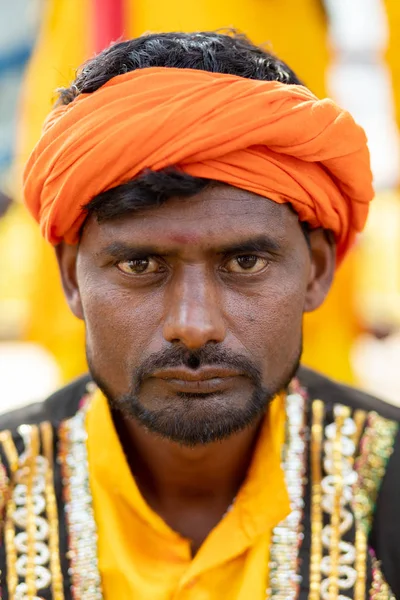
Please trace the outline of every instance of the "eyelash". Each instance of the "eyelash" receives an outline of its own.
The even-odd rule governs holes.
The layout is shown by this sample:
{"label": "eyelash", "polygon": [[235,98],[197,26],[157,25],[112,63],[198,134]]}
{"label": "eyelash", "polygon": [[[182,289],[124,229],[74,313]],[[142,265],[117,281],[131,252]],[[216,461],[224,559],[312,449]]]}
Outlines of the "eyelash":
{"label": "eyelash", "polygon": [[[122,274],[128,277],[134,277],[156,276],[165,273],[167,267],[166,266],[162,259],[158,256],[152,255],[142,255],[140,256],[136,256],[123,260],[115,261],[114,264]],[[128,273],[122,270],[119,265],[130,262],[145,260],[143,259],[154,260],[159,264],[160,269],[155,272],[145,273]],[[259,274],[267,268],[270,262],[270,257],[261,256],[255,252],[251,253],[248,253],[223,255],[223,265],[226,265],[229,261],[243,257],[254,257],[265,261],[265,265],[259,271],[246,273],[244,269],[243,273],[225,271],[226,274],[231,275],[241,275],[254,276]]]}

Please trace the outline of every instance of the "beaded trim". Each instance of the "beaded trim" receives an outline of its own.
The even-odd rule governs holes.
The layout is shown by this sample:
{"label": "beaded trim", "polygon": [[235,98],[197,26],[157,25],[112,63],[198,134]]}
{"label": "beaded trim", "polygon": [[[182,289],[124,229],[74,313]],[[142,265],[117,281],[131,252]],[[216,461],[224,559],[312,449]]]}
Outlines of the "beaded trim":
{"label": "beaded trim", "polygon": [[[9,596],[15,600],[25,600],[29,597],[33,600],[39,600],[38,592],[49,588],[52,579],[49,567],[50,554],[48,545],[49,525],[46,517],[45,484],[48,462],[44,457],[39,455],[39,435],[37,426],[22,425],[18,430],[24,441],[25,449],[19,458],[10,432],[6,431],[1,433],[1,441],[12,471],[12,490],[7,506],[7,511],[5,527],[5,541],[7,553],[8,583]],[[17,534],[16,527],[20,530]]]}
{"label": "beaded trim", "polygon": [[[14,597],[16,588],[18,584],[18,577],[16,569],[16,565],[17,555],[15,545],[15,526],[13,517],[16,507],[13,495],[9,493],[9,497],[6,506],[6,512],[4,528],[4,538],[6,553],[7,575],[7,587],[10,598]],[[19,457],[14,443],[10,431],[6,430],[1,432],[0,436],[0,440],[8,462],[12,479],[14,478],[19,466]],[[10,488],[12,488],[12,482],[10,482]]]}
{"label": "beaded trim", "polygon": [[324,469],[327,474],[322,481],[322,508],[330,517],[330,523],[325,526],[322,531],[322,542],[326,553],[321,562],[321,572],[324,577],[321,582],[321,595],[323,600],[328,600],[339,597],[344,600],[350,596],[339,595],[339,590],[350,590],[356,582],[357,574],[354,565],[356,552],[354,545],[341,539],[349,531],[354,523],[354,516],[350,509],[353,498],[353,487],[357,479],[357,475],[353,468],[355,445],[352,439],[356,432],[356,426],[350,415],[350,408],[337,404],[334,408],[334,422],[325,427],[324,460]]}
{"label": "beaded trim", "polygon": [[[368,537],[372,524],[372,519],[377,498],[388,460],[393,452],[394,442],[399,428],[398,423],[382,417],[372,411],[368,415],[366,428],[361,440],[360,453],[355,463],[355,469],[358,475],[358,479],[354,487],[354,511],[356,518],[356,539],[358,579],[355,590],[355,600],[361,600],[365,597],[366,577],[366,560],[368,552]],[[379,563],[370,549],[372,560],[372,572],[373,580],[370,595],[371,600],[395,600],[393,595],[382,574]],[[365,565],[360,565],[362,560]]]}
{"label": "beaded trim", "polygon": [[360,453],[355,463],[355,469],[358,474],[358,481],[355,487],[355,495],[354,510],[357,517],[364,528],[365,532],[368,534],[372,524],[372,519],[378,494],[387,463],[393,451],[394,441],[398,431],[398,423],[384,418],[380,416],[375,412],[370,412],[368,416],[366,428],[361,440]]}
{"label": "beaded trim", "polygon": [[372,584],[370,592],[370,600],[396,600],[395,596],[394,596],[384,578],[381,569],[380,562],[376,558],[373,552],[371,552],[372,566]]}
{"label": "beaded trim", "polygon": [[309,600],[320,600],[321,570],[321,563],[323,554],[322,535],[323,524],[322,499],[322,467],[321,463],[323,434],[323,427],[325,407],[321,400],[315,400],[312,404],[311,449],[311,544],[310,567],[310,583]]}
{"label": "beaded trim", "polygon": [[[97,536],[88,477],[85,420],[88,402],[86,397],[84,406],[76,415],[61,425],[60,435],[61,441],[60,461],[63,468],[67,519],[70,537],[70,553],[73,597],[80,600],[102,600],[100,576],[97,563]],[[291,391],[287,396],[286,403],[288,440],[286,444],[283,462],[292,508],[291,514],[279,525],[274,529],[271,551],[270,574],[270,588],[266,591],[267,598],[271,597],[281,600],[296,600],[301,579],[298,573],[298,556],[299,540],[302,536],[303,497],[306,466],[304,436],[306,432],[305,417],[305,396],[295,382]],[[290,565],[288,569],[288,556],[290,556]]]}
{"label": "beaded trim", "polygon": [[[355,547],[356,553],[355,568],[357,573],[357,577],[354,589],[354,600],[365,600],[366,596],[367,578],[368,537],[361,524],[359,519],[356,514],[355,523],[356,527],[355,538]],[[354,414],[354,420],[356,427],[356,431],[352,439],[357,449],[363,431],[367,414],[365,411],[360,410],[356,410]],[[355,494],[358,478],[354,488],[353,493]],[[354,509],[354,500],[353,502],[353,511]]]}
{"label": "beaded trim", "polygon": [[[5,511],[7,503],[9,480],[6,469],[0,458],[0,519],[0,537],[2,537],[4,527],[4,523]],[[3,596],[3,588],[4,584],[3,577],[3,573],[0,569],[0,600],[2,600]]]}
{"label": "beaded trim", "polygon": [[286,398],[287,430],[287,440],[284,447],[282,466],[284,470],[291,506],[291,513],[273,531],[270,553],[269,576],[269,587],[266,593],[266,597],[278,600],[295,600],[298,596],[301,578],[299,574],[298,555],[300,545],[303,538],[303,528],[302,523],[304,502],[303,498],[306,472],[306,448],[305,435],[307,430],[305,422],[305,395],[296,381],[294,381]]}
{"label": "beaded trim", "polygon": [[63,582],[63,578],[60,561],[59,525],[57,503],[54,485],[53,428],[50,422],[43,422],[40,426],[43,448],[43,453],[47,461],[47,467],[45,475],[45,489],[46,511],[48,516],[49,528],[50,572],[51,570],[52,584],[53,600],[64,600]]}
{"label": "beaded trim", "polygon": [[[312,403],[313,423],[311,442],[312,488],[312,518],[310,574],[310,599],[336,600],[346,600],[351,597],[340,594],[340,590],[349,590],[354,587],[354,600],[365,600],[367,538],[361,534],[359,524],[356,517],[356,546],[340,538],[355,524],[351,509],[362,496],[364,510],[366,505],[364,495],[368,498],[369,504],[363,514],[365,518],[372,518],[377,493],[385,471],[386,463],[393,450],[393,443],[398,427],[397,423],[386,420],[374,413],[369,416],[370,428],[363,437],[362,444],[365,455],[355,466],[355,453],[366,416],[362,411],[355,411],[354,420],[350,417],[350,408],[340,405],[334,406],[335,421],[325,428],[325,452],[324,467],[327,474],[322,480],[320,466],[322,437],[323,403],[317,400]],[[267,598],[277,598],[281,600],[292,600],[298,598],[300,579],[297,562],[303,535],[299,521],[290,522],[290,516],[274,530],[271,548],[270,575],[270,586],[267,592]],[[375,559],[374,566],[374,584],[371,590],[371,600],[395,600],[380,571],[379,564]],[[299,489],[299,485],[304,485],[304,476],[300,476],[298,454],[292,459],[294,490]],[[295,436],[302,432],[299,450],[303,450],[304,459],[307,430],[299,414]],[[330,523],[322,529],[322,517],[321,508],[331,516]],[[288,435],[286,450],[287,457],[293,439]],[[356,466],[363,472],[363,478],[357,484],[358,476]],[[369,496],[372,480],[376,488],[375,495]],[[321,547],[330,553],[321,557]],[[326,576],[321,581],[320,573]],[[375,444],[371,444],[371,438],[375,439]],[[288,461],[284,461],[285,472]],[[288,480],[289,493],[292,488]],[[290,429],[290,418],[288,413],[288,421]]]}
{"label": "beaded trim", "polygon": [[85,427],[85,421],[89,397],[84,398],[84,405],[73,417],[63,422],[60,427],[60,452],[59,457],[63,475],[65,508],[69,537],[69,556],[71,566],[70,570],[72,581],[71,589],[72,597],[77,600],[102,600],[101,580],[98,566],[97,543],[97,534],[88,475],[88,461],[86,444],[87,434]]}
{"label": "beaded trim", "polygon": [[[355,415],[355,424],[347,407],[337,405],[334,411],[335,421],[325,428],[324,465],[326,476],[322,478],[321,465],[323,437],[323,403],[317,400],[312,403],[311,455],[312,497],[310,600],[328,599],[347,600],[339,591],[354,586],[355,600],[365,600],[367,537],[378,492],[399,425],[370,412],[362,440],[360,456],[354,461],[355,451],[366,414]],[[7,577],[9,597],[15,600],[39,600],[36,591],[52,585],[54,600],[63,600],[62,579],[58,552],[55,560],[50,559],[48,544],[53,550],[59,547],[57,514],[52,476],[52,432],[42,424],[40,429],[43,438],[44,456],[39,455],[38,430],[36,426],[23,426],[18,430],[25,442],[25,452],[19,458],[10,431],[0,432],[0,438],[11,472],[11,495],[6,501],[5,540],[8,572]],[[76,600],[103,600],[97,554],[97,535],[89,483],[85,420],[90,398],[88,394],[83,400],[83,406],[77,414],[60,425],[60,461],[62,470],[67,524],[69,535],[69,551],[72,597]],[[293,381],[286,399],[287,429],[282,461],[293,512],[273,530],[270,558],[270,579],[266,597],[281,600],[297,600],[302,578],[299,573],[299,551],[303,538],[303,514],[307,451],[306,398],[298,383]],[[372,555],[373,582],[370,592],[370,600],[396,600],[383,577],[378,560]],[[357,560],[357,568],[362,567],[357,580],[354,574],[355,548],[340,538],[353,526],[354,519],[348,504],[354,505],[356,532],[356,548],[363,560]],[[322,510],[330,516],[330,523],[323,528]],[[320,582],[319,593],[313,594],[313,583]],[[51,522],[49,526],[44,513]]]}

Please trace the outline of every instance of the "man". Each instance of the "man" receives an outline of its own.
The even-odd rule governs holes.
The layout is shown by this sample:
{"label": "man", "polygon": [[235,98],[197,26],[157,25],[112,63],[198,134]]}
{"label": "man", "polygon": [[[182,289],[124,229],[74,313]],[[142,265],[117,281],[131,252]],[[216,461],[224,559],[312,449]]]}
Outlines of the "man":
{"label": "man", "polygon": [[336,268],[363,227],[373,193],[365,135],[349,115],[329,100],[318,101],[285,64],[240,36],[211,33],[149,35],[115,45],[86,64],[50,116],[25,171],[25,200],[45,236],[55,246],[65,293],[73,313],[85,322],[90,374],[32,408],[3,417],[0,437],[3,463],[4,542],[1,549],[4,598],[67,598],[238,599],[393,598],[400,593],[398,528],[399,484],[398,410],[300,367],[303,313],[319,307],[328,292]]}

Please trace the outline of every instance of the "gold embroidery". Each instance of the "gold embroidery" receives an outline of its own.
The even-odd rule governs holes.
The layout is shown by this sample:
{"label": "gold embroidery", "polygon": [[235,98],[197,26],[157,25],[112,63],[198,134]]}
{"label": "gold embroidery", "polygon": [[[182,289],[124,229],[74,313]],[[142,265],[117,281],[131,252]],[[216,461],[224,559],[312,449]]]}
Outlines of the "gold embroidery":
{"label": "gold embroidery", "polygon": [[0,432],[0,443],[2,444],[9,466],[11,473],[15,474],[19,467],[19,460],[18,453],[15,446],[12,436],[11,431],[5,430]]}
{"label": "gold embroidery", "polygon": [[45,422],[40,425],[43,447],[43,452],[48,463],[48,467],[45,475],[46,479],[45,485],[46,509],[50,528],[49,535],[50,565],[52,581],[53,600],[64,600],[63,585],[63,580],[60,562],[59,537],[59,524],[56,498],[54,488],[53,434],[52,426],[49,422]]}
{"label": "gold embroidery", "polygon": [[[355,568],[357,573],[357,577],[354,590],[354,600],[365,600],[366,594],[367,568],[368,542],[367,536],[358,518],[356,518],[356,522],[355,545],[356,553]],[[353,417],[356,426],[356,430],[352,439],[356,449],[358,448],[367,416],[367,412],[360,410],[356,410]]]}
{"label": "gold embroidery", "polygon": [[[40,448],[39,431],[37,426],[23,425],[17,429],[24,442],[24,452],[19,457],[10,431],[0,432],[0,438],[11,472],[10,492],[6,511],[5,536],[8,595],[14,600],[23,600],[27,598],[38,600],[37,591],[48,587],[51,582],[51,575],[49,570],[46,566],[50,559],[49,550],[46,543],[49,534],[47,521],[41,514],[45,512],[46,504],[44,496],[47,460],[39,454]],[[16,534],[16,525],[20,531]]]}
{"label": "gold embroidery", "polygon": [[[5,514],[4,514],[8,497],[9,480],[8,478],[6,469],[0,457],[0,518],[0,532],[1,540],[3,537],[5,517]],[[0,600],[2,600],[3,580],[3,573],[0,569]]]}
{"label": "gold embroidery", "polygon": [[[354,487],[354,511],[356,518],[356,540],[358,577],[355,589],[355,600],[364,600],[366,585],[366,564],[368,548],[368,537],[371,527],[376,502],[382,480],[386,470],[387,462],[393,452],[394,442],[398,429],[398,423],[379,416],[376,412],[370,412],[368,416],[367,424],[364,434],[361,439],[360,453],[355,463],[355,467],[358,477]],[[378,600],[391,600],[395,598],[386,583],[380,570],[378,561],[373,558],[373,583],[370,592],[371,599]]]}
{"label": "gold embroidery", "polygon": [[70,570],[72,581],[71,591],[73,599],[80,600],[102,600],[101,581],[98,565],[97,548],[97,532],[93,509],[88,473],[85,420],[89,400],[86,396],[84,405],[76,415],[61,424],[59,432],[60,438],[60,451],[59,456],[64,482],[64,490],[65,508],[69,537],[69,556],[71,565]]}
{"label": "gold embroidery", "polygon": [[9,481],[6,469],[0,457],[0,514],[2,518],[0,522],[0,531],[1,531],[4,514],[4,508],[5,510],[8,494]]}
{"label": "gold embroidery", "polygon": [[323,600],[331,600],[339,598],[344,600],[349,597],[338,593],[342,590],[349,590],[354,586],[357,574],[354,568],[355,556],[355,548],[353,544],[343,540],[342,536],[349,531],[353,524],[354,518],[349,506],[353,499],[352,489],[357,476],[353,468],[355,448],[353,438],[356,432],[356,425],[350,417],[350,408],[336,404],[334,408],[334,422],[327,425],[325,429],[326,438],[324,444],[324,467],[326,474],[322,481],[322,509],[331,516],[330,523],[323,528],[322,535],[323,547],[328,554],[321,559],[321,571],[324,577],[321,582],[321,596]]}
{"label": "gold embroidery", "polygon": [[370,600],[396,600],[395,596],[394,596],[384,578],[380,566],[380,562],[374,557],[372,557],[372,579],[373,577],[372,586],[370,592]]}
{"label": "gold embroidery", "polygon": [[332,455],[333,461],[334,492],[332,513],[331,514],[331,530],[329,555],[330,559],[329,596],[332,600],[337,598],[339,590],[339,544],[341,536],[340,527],[340,521],[341,501],[343,493],[342,456],[342,429],[345,417],[349,418],[350,410],[345,411],[345,406],[339,411],[335,410],[335,420],[336,430],[333,442],[333,451]]}
{"label": "gold embroidery", "polygon": [[367,568],[368,542],[367,535],[358,521],[356,525],[355,546],[356,550],[356,558],[355,567],[357,572],[357,576],[354,593],[354,600],[365,600],[366,594]]}
{"label": "gold embroidery", "polygon": [[[367,430],[361,441],[361,454],[355,463],[361,479],[352,485],[354,453],[362,432],[366,414],[357,410],[352,421],[348,407],[335,406],[335,421],[326,427],[324,466],[327,476],[322,479],[321,459],[323,438],[324,403],[317,400],[312,403],[311,456],[311,531],[310,600],[347,599],[339,591],[354,586],[355,600],[365,600],[367,536],[376,499],[397,430],[397,424],[384,419],[373,413],[369,415]],[[11,493],[6,502],[5,539],[7,566],[7,582],[10,599],[33,598],[34,591],[52,583],[53,600],[64,600],[63,585],[59,554],[58,517],[54,487],[53,452],[53,430],[49,422],[40,425],[44,456],[39,455],[39,428],[32,426],[22,426],[20,432],[25,441],[26,452],[19,458],[10,432],[0,432],[0,439],[10,468],[12,481],[8,488],[13,492],[22,482],[26,491],[24,503],[18,502],[22,495]],[[73,576],[72,596],[78,600],[101,599],[101,583],[97,564],[96,537],[85,453],[85,408],[74,417],[62,425],[60,430],[63,473],[66,477],[67,513],[71,545]],[[276,553],[276,562],[271,562],[271,598],[297,598],[300,580],[297,563],[301,534],[301,528],[295,534],[296,550],[290,557],[292,570],[288,571],[287,553]],[[294,418],[291,435],[295,435],[293,451],[303,461],[305,454],[305,428],[300,413],[305,415],[297,392],[293,392],[289,406]],[[373,583],[370,593],[371,600],[396,600],[382,576],[378,560],[373,559]],[[274,532],[272,549],[292,548],[292,538],[287,534],[295,532],[292,521],[282,523]],[[351,527],[354,518],[345,506],[354,499],[348,494],[353,486],[358,518],[356,522],[356,559],[353,545],[343,541],[342,537]],[[24,548],[25,582],[18,584],[18,547],[15,523],[22,529],[25,541],[18,546]],[[301,524],[302,471],[298,470],[288,477],[292,488],[294,484],[299,501],[293,513]],[[41,540],[48,539],[51,555],[47,560],[45,548],[38,553],[38,532],[42,535]],[[37,572],[38,559],[50,562],[51,577],[46,568]],[[46,522],[40,515],[43,500],[51,529],[45,529]],[[323,527],[322,510],[331,515],[330,525]],[[358,578],[354,579],[354,561],[358,571]],[[0,461],[0,494],[3,486]],[[323,556],[323,549],[329,550],[329,556]],[[328,577],[321,582],[321,572]],[[284,572],[286,577],[284,582],[280,576]],[[289,451],[287,463],[291,464]],[[40,478],[44,482],[42,492]]]}
{"label": "gold embroidery", "polygon": [[303,536],[303,521],[304,491],[306,467],[306,437],[308,430],[305,420],[305,394],[295,379],[291,384],[286,398],[287,436],[283,449],[283,461],[282,466],[285,473],[285,478],[290,497],[291,509],[289,516],[273,529],[273,534],[270,554],[269,575],[269,586],[266,591],[266,598],[277,600],[296,600],[300,589],[301,577],[299,573],[299,564],[298,555]]}
{"label": "gold embroidery", "polygon": [[315,400],[312,404],[311,450],[311,475],[312,479],[311,490],[311,547],[310,570],[310,585],[309,600],[320,600],[321,568],[321,562],[323,553],[322,540],[323,517],[321,501],[322,499],[322,490],[321,486],[322,476],[321,460],[322,456],[323,425],[324,413],[324,406],[323,402],[319,400]]}
{"label": "gold embroidery", "polygon": [[[353,418],[355,425],[355,429],[354,434],[350,437],[354,444],[355,450],[357,450],[365,424],[367,416],[367,412],[362,410],[356,410],[354,413]],[[354,462],[354,458],[353,456],[352,462]]]}
{"label": "gold embroidery", "polygon": [[[17,557],[17,552],[15,546],[15,527],[13,518],[16,508],[14,497],[11,489],[7,503],[6,508],[6,516],[4,529],[5,531],[5,543],[7,571],[7,585],[10,598],[14,598],[17,585],[18,585],[18,576],[16,567]],[[18,454],[10,431],[6,430],[0,433],[0,440],[13,477],[18,468]],[[13,480],[10,485],[10,489],[14,484]]]}
{"label": "gold embroidery", "polygon": [[372,411],[368,416],[367,426],[364,434],[361,440],[361,448],[360,453],[356,461],[355,466],[358,476],[358,481],[355,487],[355,513],[362,523],[366,532],[369,533],[372,524],[372,520],[377,497],[383,477],[385,473],[387,462],[393,452],[394,440],[398,430],[398,423],[384,418]]}
{"label": "gold embroidery", "polygon": [[36,531],[35,516],[33,500],[33,487],[36,474],[36,469],[37,457],[39,453],[39,443],[38,430],[37,426],[27,426],[25,425],[20,428],[21,434],[25,441],[26,451],[26,455],[24,468],[27,469],[26,486],[26,499],[27,521],[26,532],[27,530],[27,549],[26,553],[27,557],[25,571],[25,580],[27,592],[29,596],[35,596],[37,591],[36,585],[35,568],[35,564],[36,550],[35,546],[36,538]]}

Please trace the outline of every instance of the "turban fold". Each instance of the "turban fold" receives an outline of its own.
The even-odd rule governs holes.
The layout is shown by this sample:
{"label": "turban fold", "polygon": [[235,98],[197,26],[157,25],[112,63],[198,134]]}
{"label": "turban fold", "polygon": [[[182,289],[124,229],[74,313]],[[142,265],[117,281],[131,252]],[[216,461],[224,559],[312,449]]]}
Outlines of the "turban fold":
{"label": "turban fold", "polygon": [[46,122],[42,136],[29,158],[24,175],[24,195],[27,206],[40,225],[43,235],[54,245],[63,240],[70,244],[76,243],[86,215],[83,207],[98,194],[134,178],[146,169],[158,170],[173,166],[191,175],[216,180],[254,193],[280,203],[290,203],[301,219],[312,226],[333,230],[337,243],[339,261],[364,225],[373,193],[366,136],[350,115],[329,99],[319,100],[305,87],[195,70],[162,67],[140,69],[114,77],[93,93],[80,95],[68,105],[55,108]]}

